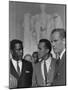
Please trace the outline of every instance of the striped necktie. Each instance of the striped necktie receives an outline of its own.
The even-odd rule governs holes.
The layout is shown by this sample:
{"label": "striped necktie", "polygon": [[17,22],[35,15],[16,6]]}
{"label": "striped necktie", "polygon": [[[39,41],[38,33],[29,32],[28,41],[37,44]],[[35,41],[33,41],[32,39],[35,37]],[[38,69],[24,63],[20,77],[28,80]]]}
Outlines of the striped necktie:
{"label": "striped necktie", "polygon": [[60,59],[60,57],[57,53],[56,57],[57,61],[56,62],[57,65],[59,65]]}
{"label": "striped necktie", "polygon": [[45,61],[44,64],[44,70],[45,80],[46,85],[47,83],[47,69]]}
{"label": "striped necktie", "polygon": [[56,62],[56,63],[58,66],[60,62],[60,58],[58,58]]}
{"label": "striped necktie", "polygon": [[17,70],[19,77],[20,75],[20,71],[19,62],[17,60]]}

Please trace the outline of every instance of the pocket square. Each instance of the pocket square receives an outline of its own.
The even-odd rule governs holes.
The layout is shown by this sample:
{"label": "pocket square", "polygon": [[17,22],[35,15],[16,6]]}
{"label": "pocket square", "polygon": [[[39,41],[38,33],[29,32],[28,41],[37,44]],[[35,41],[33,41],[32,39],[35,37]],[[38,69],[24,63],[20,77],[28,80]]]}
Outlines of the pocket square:
{"label": "pocket square", "polygon": [[25,71],[25,73],[30,73],[30,71]]}

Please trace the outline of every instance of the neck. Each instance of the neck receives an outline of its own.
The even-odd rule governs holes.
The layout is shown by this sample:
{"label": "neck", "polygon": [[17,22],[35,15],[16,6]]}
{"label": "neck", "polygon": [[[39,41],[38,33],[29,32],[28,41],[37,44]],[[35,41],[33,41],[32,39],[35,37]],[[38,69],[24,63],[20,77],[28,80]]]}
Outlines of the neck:
{"label": "neck", "polygon": [[50,54],[48,54],[44,56],[43,59],[46,60],[49,58]]}
{"label": "neck", "polygon": [[12,58],[16,61],[22,60],[23,59]]}
{"label": "neck", "polygon": [[63,48],[61,52],[58,53],[60,56],[61,54],[65,48]]}

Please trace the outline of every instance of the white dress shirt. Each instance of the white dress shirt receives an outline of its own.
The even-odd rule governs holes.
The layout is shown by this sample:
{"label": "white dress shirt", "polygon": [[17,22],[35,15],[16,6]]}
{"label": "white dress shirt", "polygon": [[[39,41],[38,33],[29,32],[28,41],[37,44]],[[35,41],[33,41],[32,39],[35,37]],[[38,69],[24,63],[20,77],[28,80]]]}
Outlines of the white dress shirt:
{"label": "white dress shirt", "polygon": [[[12,59],[12,62],[15,69],[17,72],[17,62],[16,60]],[[22,69],[22,61],[21,60],[17,61],[20,63],[18,63],[20,69],[20,73]]]}
{"label": "white dress shirt", "polygon": [[65,48],[60,55],[60,60],[61,60],[64,53],[65,53]]}
{"label": "white dress shirt", "polygon": [[45,78],[44,69],[44,61],[46,64],[47,70],[47,74],[50,68],[51,61],[51,57],[50,57],[45,61],[44,59],[41,63],[41,70],[43,79],[45,82]]}

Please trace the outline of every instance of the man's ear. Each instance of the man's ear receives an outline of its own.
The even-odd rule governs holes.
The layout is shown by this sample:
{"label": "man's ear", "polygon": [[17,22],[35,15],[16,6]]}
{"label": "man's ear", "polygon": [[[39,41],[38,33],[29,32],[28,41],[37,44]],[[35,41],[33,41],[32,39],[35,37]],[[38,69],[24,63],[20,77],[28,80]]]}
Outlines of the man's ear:
{"label": "man's ear", "polygon": [[12,59],[12,57],[13,51],[11,49],[9,55],[10,59]]}
{"label": "man's ear", "polygon": [[48,54],[49,50],[49,49],[46,50]]}
{"label": "man's ear", "polygon": [[65,45],[65,41],[66,42],[64,37],[63,42],[64,46]]}
{"label": "man's ear", "polygon": [[14,51],[10,50],[10,53],[13,54],[13,52]]}

